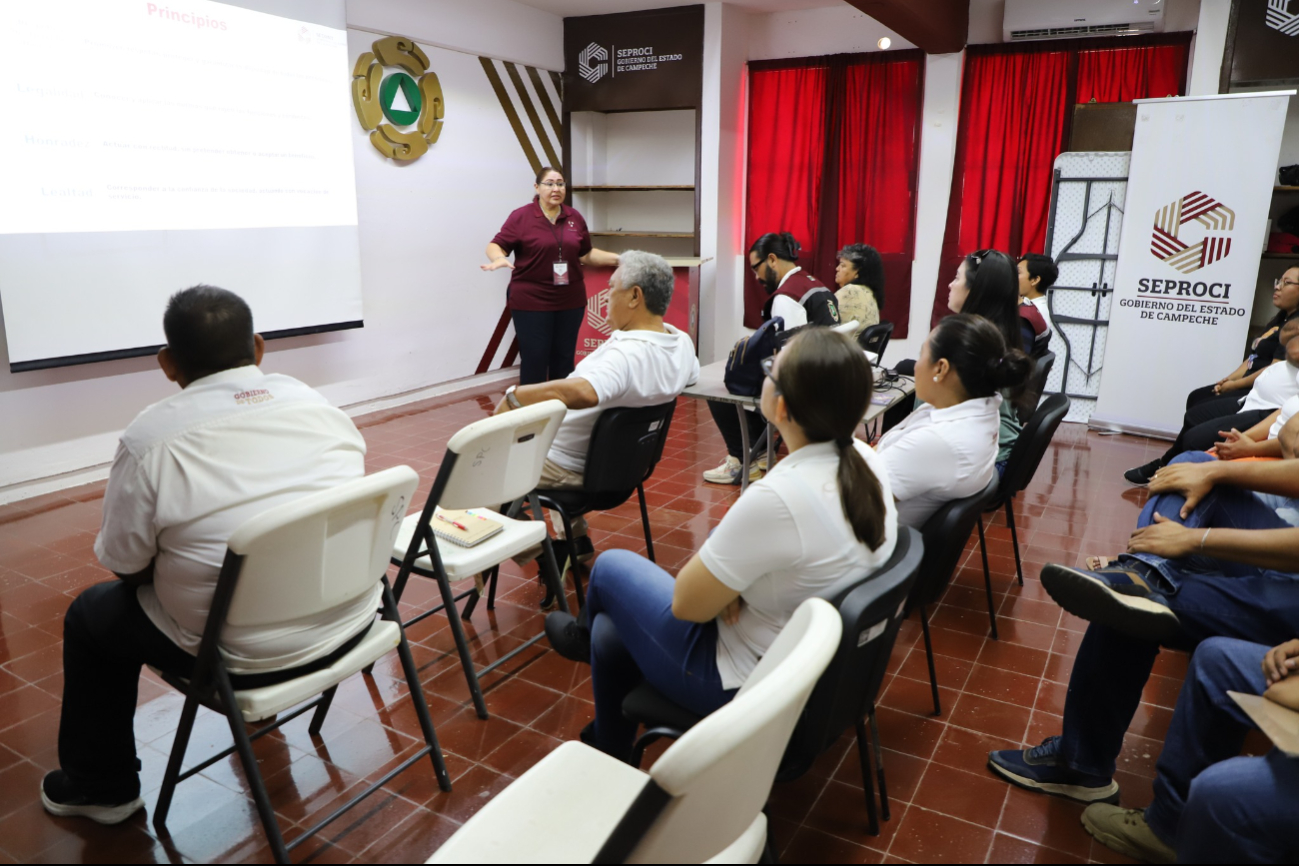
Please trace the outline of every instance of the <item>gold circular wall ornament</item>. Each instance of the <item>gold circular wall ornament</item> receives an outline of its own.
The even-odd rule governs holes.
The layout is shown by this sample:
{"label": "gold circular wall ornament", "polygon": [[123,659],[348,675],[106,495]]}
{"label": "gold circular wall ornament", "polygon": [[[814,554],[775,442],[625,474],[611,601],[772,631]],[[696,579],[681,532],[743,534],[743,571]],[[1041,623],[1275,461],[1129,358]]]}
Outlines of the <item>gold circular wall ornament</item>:
{"label": "gold circular wall ornament", "polygon": [[[429,70],[429,57],[413,40],[402,37],[390,36],[374,41],[371,51],[361,54],[354,65],[351,89],[353,103],[361,129],[371,131],[369,137],[373,146],[385,157],[401,161],[413,161],[426,153],[431,145],[436,143],[442,131],[445,107],[443,93],[436,73]],[[385,119],[381,96],[385,67],[394,67],[411,76],[417,84],[420,100],[417,119],[404,131]]]}

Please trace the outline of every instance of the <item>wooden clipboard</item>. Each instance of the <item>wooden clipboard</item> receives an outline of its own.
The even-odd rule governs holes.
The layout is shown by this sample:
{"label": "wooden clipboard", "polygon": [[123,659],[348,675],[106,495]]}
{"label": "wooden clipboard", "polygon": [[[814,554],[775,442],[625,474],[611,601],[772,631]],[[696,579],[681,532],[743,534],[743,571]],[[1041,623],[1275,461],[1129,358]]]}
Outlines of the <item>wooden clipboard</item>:
{"label": "wooden clipboard", "polygon": [[1299,713],[1282,706],[1262,696],[1229,691],[1227,693],[1283,753],[1288,757],[1299,758]]}

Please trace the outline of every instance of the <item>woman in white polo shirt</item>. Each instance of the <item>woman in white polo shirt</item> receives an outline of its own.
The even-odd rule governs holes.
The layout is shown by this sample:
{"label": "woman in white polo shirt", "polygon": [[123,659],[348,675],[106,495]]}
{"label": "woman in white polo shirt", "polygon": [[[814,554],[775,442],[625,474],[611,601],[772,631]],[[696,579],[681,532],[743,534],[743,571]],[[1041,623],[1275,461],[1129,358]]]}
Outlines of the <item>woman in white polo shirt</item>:
{"label": "woman in white polo shirt", "polygon": [[596,718],[582,733],[583,741],[623,760],[629,756],[637,727],[621,714],[622,699],[644,679],[673,701],[703,715],[730,701],[800,603],[849,574],[863,574],[887,562],[896,542],[897,516],[892,494],[877,455],[853,435],[868,407],[872,389],[871,365],[853,341],[828,329],[811,329],[796,336],[766,365],[761,407],[789,447],[790,455],[748,488],[676,578],[639,555],[617,549],[600,555],[592,572],[584,614],[591,627],[567,614],[551,613],[545,629],[555,649],[566,658],[591,663]]}
{"label": "woman in white polo shirt", "polygon": [[898,502],[899,521],[918,529],[946,502],[972,495],[984,489],[995,473],[1002,399],[999,391],[1020,387],[1030,374],[1033,362],[1022,352],[1007,348],[1000,329],[982,316],[959,314],[942,319],[923,344],[915,367],[916,395],[924,404],[883,437],[878,450]]}

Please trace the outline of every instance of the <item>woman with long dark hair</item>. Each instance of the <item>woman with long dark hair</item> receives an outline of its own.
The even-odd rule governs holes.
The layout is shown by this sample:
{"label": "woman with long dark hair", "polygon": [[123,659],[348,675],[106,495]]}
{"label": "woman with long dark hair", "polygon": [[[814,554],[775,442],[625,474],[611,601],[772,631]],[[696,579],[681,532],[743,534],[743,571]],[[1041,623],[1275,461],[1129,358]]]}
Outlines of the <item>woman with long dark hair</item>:
{"label": "woman with long dark hair", "polygon": [[703,715],[730,701],[801,602],[846,576],[868,572],[888,561],[896,542],[897,514],[885,473],[874,450],[853,436],[870,404],[873,370],[859,347],[847,337],[819,327],[797,334],[766,366],[761,407],[789,446],[789,456],[747,489],[676,578],[647,559],[627,551],[609,551],[599,556],[591,575],[582,622],[562,612],[547,616],[546,631],[554,648],[567,659],[591,663],[596,720],[582,732],[582,740],[616,757],[627,759],[637,727],[621,715],[622,699],[644,679],[673,701]]}
{"label": "woman with long dark hair", "polygon": [[[1020,316],[1019,308],[1018,273],[1014,260],[1008,254],[995,250],[980,250],[966,256],[960,264],[955,278],[949,285],[948,307],[952,312],[980,316],[992,323],[1002,335],[1006,349],[1023,352],[1032,347],[1035,335],[1033,326]],[[1005,390],[1000,408],[999,450],[996,460],[998,475],[1002,473],[1022,428],[1013,400],[1026,378],[1015,389]]]}
{"label": "woman with long dark hair", "polygon": [[534,384],[567,377],[574,369],[576,344],[587,299],[581,265],[617,267],[619,255],[594,248],[585,221],[577,210],[564,204],[567,188],[562,171],[545,165],[535,176],[533,202],[513,211],[485,250],[490,263],[480,266],[486,272],[508,267],[512,272],[507,297],[519,345],[520,385]]}

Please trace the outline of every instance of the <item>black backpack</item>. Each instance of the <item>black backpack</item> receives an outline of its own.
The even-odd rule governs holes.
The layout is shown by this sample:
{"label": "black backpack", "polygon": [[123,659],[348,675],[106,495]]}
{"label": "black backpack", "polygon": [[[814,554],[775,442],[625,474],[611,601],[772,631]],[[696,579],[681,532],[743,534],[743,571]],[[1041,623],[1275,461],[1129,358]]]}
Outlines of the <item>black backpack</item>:
{"label": "black backpack", "polygon": [[724,374],[724,383],[729,393],[744,396],[757,396],[761,393],[764,376],[760,364],[766,358],[774,354],[784,343],[784,319],[778,316],[768,320],[751,335],[737,341],[729,353]]}

